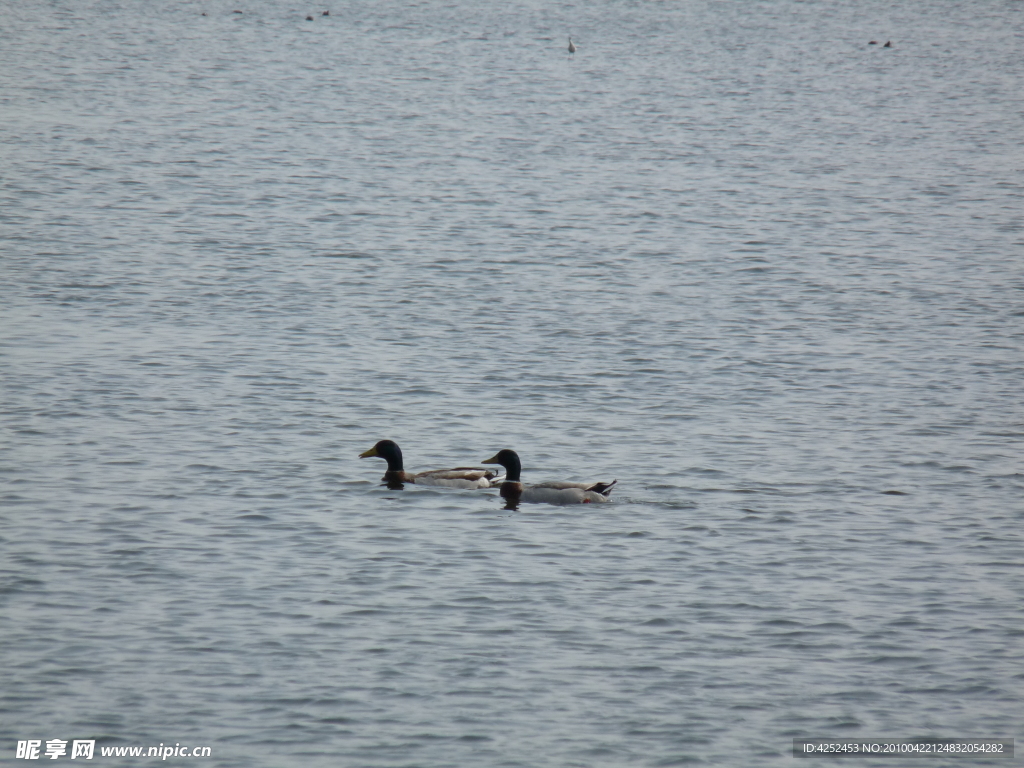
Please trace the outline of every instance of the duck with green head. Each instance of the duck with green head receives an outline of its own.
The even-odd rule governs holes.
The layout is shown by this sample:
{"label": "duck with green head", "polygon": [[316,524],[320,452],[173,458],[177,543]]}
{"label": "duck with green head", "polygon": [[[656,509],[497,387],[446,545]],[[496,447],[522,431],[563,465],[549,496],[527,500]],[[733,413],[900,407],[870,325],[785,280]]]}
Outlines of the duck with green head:
{"label": "duck with green head", "polygon": [[607,483],[602,482],[580,483],[568,481],[550,481],[532,485],[524,485],[521,481],[522,466],[518,454],[510,449],[503,449],[482,464],[499,464],[506,469],[506,477],[501,484],[500,495],[512,504],[525,503],[544,503],[558,505],[565,505],[608,502],[612,488],[618,480]]}
{"label": "duck with green head", "polygon": [[377,457],[386,459],[388,467],[382,479],[391,488],[401,488],[403,483],[469,489],[493,487],[493,482],[499,473],[487,469],[463,467],[414,473],[405,472],[402,453],[397,443],[391,440],[381,440],[368,450],[360,454],[360,458]]}

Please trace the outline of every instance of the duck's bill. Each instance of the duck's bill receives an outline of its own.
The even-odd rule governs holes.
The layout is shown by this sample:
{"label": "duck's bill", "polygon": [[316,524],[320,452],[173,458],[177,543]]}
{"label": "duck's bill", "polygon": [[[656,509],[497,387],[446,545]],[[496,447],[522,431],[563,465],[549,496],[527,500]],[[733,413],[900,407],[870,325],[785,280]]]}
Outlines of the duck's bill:
{"label": "duck's bill", "polygon": [[497,464],[499,463],[497,454],[495,456],[489,459],[482,461],[483,464]]}
{"label": "duck's bill", "polygon": [[379,456],[378,455],[376,448],[375,446],[360,454],[359,455],[360,458],[373,457]]}

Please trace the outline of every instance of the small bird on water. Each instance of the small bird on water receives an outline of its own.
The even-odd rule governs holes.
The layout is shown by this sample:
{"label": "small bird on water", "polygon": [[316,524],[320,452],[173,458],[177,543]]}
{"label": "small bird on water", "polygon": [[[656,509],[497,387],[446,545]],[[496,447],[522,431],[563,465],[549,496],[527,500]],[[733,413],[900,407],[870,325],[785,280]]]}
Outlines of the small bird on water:
{"label": "small bird on water", "polygon": [[576,45],[572,42],[571,37],[569,37],[568,50],[569,54],[571,55],[575,53],[577,49]]}

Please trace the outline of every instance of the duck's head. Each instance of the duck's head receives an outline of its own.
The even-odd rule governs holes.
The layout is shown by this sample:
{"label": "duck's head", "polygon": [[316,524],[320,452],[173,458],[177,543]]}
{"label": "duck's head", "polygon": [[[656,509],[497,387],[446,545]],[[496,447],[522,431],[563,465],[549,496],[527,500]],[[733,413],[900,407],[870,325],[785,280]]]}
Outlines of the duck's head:
{"label": "duck's head", "polygon": [[401,450],[397,444],[391,440],[380,440],[373,447],[364,452],[359,455],[360,458],[373,457],[380,457],[387,461],[389,470],[403,470],[403,459]]}
{"label": "duck's head", "polygon": [[520,458],[514,450],[508,449],[503,449],[494,456],[482,462],[485,464],[499,464],[505,468],[506,472],[506,481],[514,482],[520,480],[521,466]]}

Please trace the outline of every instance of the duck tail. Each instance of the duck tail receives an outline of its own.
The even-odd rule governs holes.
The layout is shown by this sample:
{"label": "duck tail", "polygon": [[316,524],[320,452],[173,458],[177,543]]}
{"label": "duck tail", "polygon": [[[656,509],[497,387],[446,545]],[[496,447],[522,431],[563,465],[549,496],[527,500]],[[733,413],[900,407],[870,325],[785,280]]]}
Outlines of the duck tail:
{"label": "duck tail", "polygon": [[610,495],[611,490],[618,480],[614,480],[609,483],[597,483],[586,489],[588,491],[592,491],[600,494],[606,496]]}

